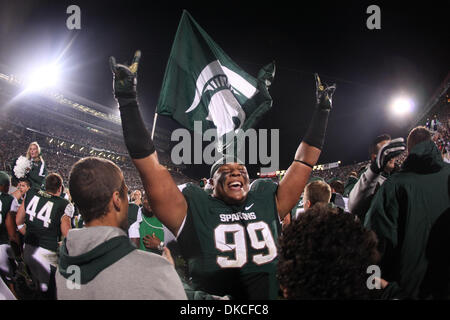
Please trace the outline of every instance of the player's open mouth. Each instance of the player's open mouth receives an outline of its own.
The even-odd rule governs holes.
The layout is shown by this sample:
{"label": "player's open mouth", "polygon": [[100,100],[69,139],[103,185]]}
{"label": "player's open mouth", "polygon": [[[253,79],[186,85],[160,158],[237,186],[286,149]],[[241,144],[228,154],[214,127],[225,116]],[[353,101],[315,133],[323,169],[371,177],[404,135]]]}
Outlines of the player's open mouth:
{"label": "player's open mouth", "polygon": [[243,186],[243,183],[236,181],[235,182],[231,182],[228,184],[228,188],[232,190],[241,190]]}

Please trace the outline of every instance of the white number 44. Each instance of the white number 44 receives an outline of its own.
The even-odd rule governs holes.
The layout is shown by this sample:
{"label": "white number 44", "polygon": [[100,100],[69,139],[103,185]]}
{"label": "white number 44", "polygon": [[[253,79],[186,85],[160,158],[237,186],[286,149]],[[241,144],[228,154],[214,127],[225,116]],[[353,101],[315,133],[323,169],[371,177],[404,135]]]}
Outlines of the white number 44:
{"label": "white number 44", "polygon": [[35,196],[34,196],[28,205],[26,209],[26,213],[31,217],[29,217],[30,221],[33,221],[36,216],[39,220],[43,221],[43,226],[47,228],[48,228],[51,221],[50,219],[53,206],[53,202],[49,201],[48,200],[45,204],[37,214],[37,217],[36,215],[36,211],[39,200],[39,197]]}

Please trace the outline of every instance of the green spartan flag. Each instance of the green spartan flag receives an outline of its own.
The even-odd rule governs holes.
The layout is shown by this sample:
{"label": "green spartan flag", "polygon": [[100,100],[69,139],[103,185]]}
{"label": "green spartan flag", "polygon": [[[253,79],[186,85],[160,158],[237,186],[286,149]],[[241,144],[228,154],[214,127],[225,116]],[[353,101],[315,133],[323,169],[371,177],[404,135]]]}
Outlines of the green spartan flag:
{"label": "green spartan flag", "polygon": [[187,11],[183,12],[170,54],[160,94],[156,112],[161,115],[171,116],[183,126],[193,131],[198,129],[194,127],[194,121],[201,121],[203,131],[212,128],[217,128],[217,134],[219,138],[238,129],[246,130],[254,125],[272,105],[272,99],[267,89],[272,83],[275,72],[275,64],[271,63],[262,68],[259,72],[257,78],[252,77],[244,71],[234,62],[230,58],[195,21]]}

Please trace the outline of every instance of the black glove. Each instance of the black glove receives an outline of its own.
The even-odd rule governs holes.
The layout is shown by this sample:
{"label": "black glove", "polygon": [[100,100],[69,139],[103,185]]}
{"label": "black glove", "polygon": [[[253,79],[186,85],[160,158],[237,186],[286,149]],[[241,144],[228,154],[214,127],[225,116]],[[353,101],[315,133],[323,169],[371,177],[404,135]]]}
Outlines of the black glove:
{"label": "black glove", "polygon": [[116,64],[115,57],[110,57],[110,64],[114,79],[113,86],[114,90],[114,94],[119,104],[124,140],[131,158],[136,159],[144,158],[152,154],[155,150],[154,144],[148,131],[145,126],[140,113],[137,101],[137,72],[139,60],[141,56],[141,52],[137,50],[134,56],[131,66],[127,66],[122,64]]}
{"label": "black glove", "polygon": [[141,53],[138,49],[135,53],[131,66],[129,66],[122,64],[117,64],[115,57],[110,57],[110,66],[113,73],[113,90],[115,98],[118,100],[120,107],[124,106],[137,98],[137,73],[139,61],[141,56]]}
{"label": "black glove", "polygon": [[316,109],[307,132],[303,140],[310,145],[319,148],[317,149],[322,149],[325,137],[329,113],[332,107],[332,96],[336,88],[335,83],[331,86],[323,85],[318,75],[319,74],[315,74],[316,90]]}
{"label": "black glove", "polygon": [[328,110],[332,109],[332,97],[336,88],[336,84],[329,86],[325,84],[325,85],[322,84],[320,79],[317,73],[315,73],[316,89],[316,106],[321,109]]}
{"label": "black glove", "polygon": [[403,138],[396,138],[385,144],[381,147],[377,154],[377,157],[372,162],[370,167],[373,172],[377,174],[381,173],[384,169],[387,163],[392,159],[398,156],[406,150],[406,145]]}

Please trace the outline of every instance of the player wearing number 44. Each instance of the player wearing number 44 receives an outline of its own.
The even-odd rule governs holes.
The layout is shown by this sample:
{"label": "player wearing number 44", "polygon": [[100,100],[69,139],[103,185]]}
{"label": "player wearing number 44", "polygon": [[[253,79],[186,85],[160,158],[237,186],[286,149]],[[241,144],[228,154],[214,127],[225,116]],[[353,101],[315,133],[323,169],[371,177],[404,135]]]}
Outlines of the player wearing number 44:
{"label": "player wearing number 44", "polygon": [[188,263],[194,289],[218,296],[228,295],[236,299],[276,299],[279,288],[276,277],[277,251],[276,243],[280,230],[280,222],[297,202],[321,153],[335,86],[324,86],[316,74],[316,104],[313,117],[309,128],[298,148],[291,165],[280,183],[276,184],[269,180],[258,180],[250,186],[246,167],[235,158],[226,157],[212,166],[211,171],[214,187],[211,197],[198,186],[187,185],[179,189],[165,167],[160,164],[151,138],[141,117],[137,100],[137,71],[141,52],[137,51],[131,65],[117,64],[115,59],[111,56],[110,63],[114,78],[114,94],[119,104],[125,143],[133,162],[140,174],[146,192],[149,196],[155,216],[176,235],[182,252]]}
{"label": "player wearing number 44", "polygon": [[59,174],[51,173],[45,178],[45,191],[32,188],[26,193],[25,199],[17,211],[16,220],[17,225],[21,225],[25,223],[24,252],[24,261],[30,269],[33,279],[42,295],[42,298],[55,299],[54,286],[50,285],[54,279],[56,269],[57,259],[56,253],[61,236],[66,236],[71,227],[71,221],[74,210],[73,205],[66,199],[60,197],[63,183],[63,179]]}

